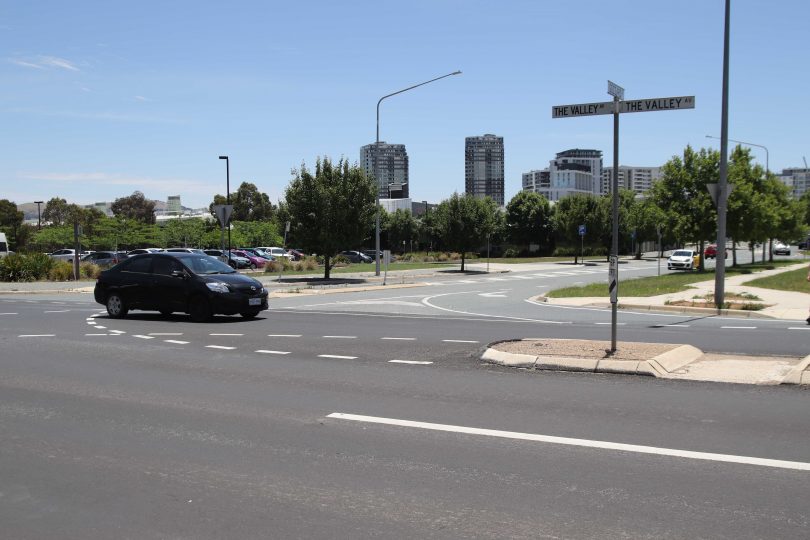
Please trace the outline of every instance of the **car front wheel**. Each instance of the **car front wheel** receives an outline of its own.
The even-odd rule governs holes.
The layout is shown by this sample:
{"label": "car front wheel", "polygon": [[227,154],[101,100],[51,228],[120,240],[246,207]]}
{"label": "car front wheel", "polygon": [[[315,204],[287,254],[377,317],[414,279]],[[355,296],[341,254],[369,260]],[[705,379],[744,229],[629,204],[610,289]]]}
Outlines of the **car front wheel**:
{"label": "car front wheel", "polygon": [[128,309],[119,294],[113,293],[108,296],[106,303],[107,312],[111,318],[124,318],[128,312]]}

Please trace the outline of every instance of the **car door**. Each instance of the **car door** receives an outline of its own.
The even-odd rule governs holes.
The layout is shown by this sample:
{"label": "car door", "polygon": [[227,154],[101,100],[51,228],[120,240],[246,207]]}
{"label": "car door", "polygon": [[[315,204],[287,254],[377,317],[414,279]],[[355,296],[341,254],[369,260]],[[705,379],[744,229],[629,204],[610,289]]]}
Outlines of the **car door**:
{"label": "car door", "polygon": [[144,256],[135,258],[120,270],[116,287],[125,303],[132,308],[144,309],[143,307],[146,303],[147,294],[152,287],[152,276],[151,271],[152,257],[148,256]]}
{"label": "car door", "polygon": [[155,256],[152,269],[153,277],[153,285],[149,301],[154,308],[163,311],[185,311],[187,303],[188,284],[184,267],[176,258],[167,256],[165,257]]}

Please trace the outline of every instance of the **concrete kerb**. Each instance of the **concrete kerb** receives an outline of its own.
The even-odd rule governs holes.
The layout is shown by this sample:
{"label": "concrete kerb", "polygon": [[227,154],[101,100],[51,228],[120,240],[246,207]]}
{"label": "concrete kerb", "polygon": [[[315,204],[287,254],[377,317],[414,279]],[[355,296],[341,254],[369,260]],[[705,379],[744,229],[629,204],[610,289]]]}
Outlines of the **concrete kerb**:
{"label": "concrete kerb", "polygon": [[482,360],[507,367],[522,368],[538,370],[625,374],[651,376],[665,379],[670,374],[699,359],[703,356],[703,352],[699,349],[690,345],[680,345],[669,351],[660,354],[648,360],[618,360],[607,358],[590,358],[555,356],[540,356],[512,353],[497,350],[493,346],[503,342],[494,342],[489,345],[482,355]]}
{"label": "concrete kerb", "polygon": [[781,384],[794,384],[798,385],[805,384],[810,384],[810,355],[808,355],[798,364],[790,372],[783,380]]}

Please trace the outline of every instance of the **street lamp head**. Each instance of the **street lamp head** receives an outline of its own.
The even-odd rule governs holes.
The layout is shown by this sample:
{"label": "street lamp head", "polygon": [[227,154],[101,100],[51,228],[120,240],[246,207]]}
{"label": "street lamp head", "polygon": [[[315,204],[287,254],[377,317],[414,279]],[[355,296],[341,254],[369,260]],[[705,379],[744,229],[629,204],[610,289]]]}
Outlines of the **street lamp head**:
{"label": "street lamp head", "polygon": [[219,159],[223,159],[228,160],[228,156],[219,156]]}
{"label": "street lamp head", "polygon": [[458,70],[454,72],[450,75],[457,75],[462,74],[462,71],[460,70]]}
{"label": "street lamp head", "polygon": [[42,204],[45,202],[43,201],[34,201],[35,204]]}

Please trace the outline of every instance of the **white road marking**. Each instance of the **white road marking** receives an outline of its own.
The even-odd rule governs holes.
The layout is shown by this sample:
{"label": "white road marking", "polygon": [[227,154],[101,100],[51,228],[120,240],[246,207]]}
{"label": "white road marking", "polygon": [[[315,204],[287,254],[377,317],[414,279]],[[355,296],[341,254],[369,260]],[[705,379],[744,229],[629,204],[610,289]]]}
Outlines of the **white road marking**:
{"label": "white road marking", "polygon": [[411,341],[416,340],[416,338],[410,337],[382,337],[381,340],[394,340]]}
{"label": "white road marking", "polygon": [[357,336],[336,335],[324,335],[323,338],[340,339],[357,339]]}
{"label": "white road marking", "polygon": [[290,354],[290,352],[286,351],[265,350],[256,350],[255,353],[272,354],[283,355]]}
{"label": "white road marking", "polygon": [[293,338],[301,337],[301,334],[269,334],[268,337],[295,337]]}
{"label": "white road marking", "polygon": [[531,275],[538,277],[554,277],[554,275],[552,274],[536,273]]}
{"label": "white road marking", "polygon": [[344,359],[355,359],[358,357],[354,356],[350,356],[330,355],[319,355],[317,356],[323,358]]}
{"label": "white road marking", "polygon": [[506,278],[494,277],[489,277],[484,279],[487,281],[507,281],[507,279]]}
{"label": "white road marking", "polygon": [[186,344],[190,343],[188,341],[172,340],[165,340],[163,341],[167,343],[180,344]]}
{"label": "white road marking", "polygon": [[680,324],[657,324],[653,326],[657,328],[667,327],[686,328],[690,327],[690,325]]}
{"label": "white road marking", "polygon": [[116,336],[120,334],[97,333],[86,333],[85,336]]}
{"label": "white road marking", "polygon": [[789,327],[786,329],[791,330],[810,330],[810,326],[806,326],[808,327]]}
{"label": "white road marking", "polygon": [[518,275],[514,275],[509,277],[513,278],[512,279],[530,280],[533,278],[529,276]]}
{"label": "white road marking", "polygon": [[712,453],[629,444],[516,432],[487,429],[386,418],[340,413],[331,413],[326,417],[344,420],[432,430],[503,438],[600,449],[684,458],[761,466],[786,469],[810,471],[810,463],[725,454]]}
{"label": "white road marking", "polygon": [[502,315],[484,314],[451,309],[438,306],[429,302],[435,298],[437,298],[451,295],[464,294],[469,294],[478,293],[478,291],[466,291],[458,293],[445,293],[426,297],[422,299],[422,303],[428,306],[438,310],[454,313],[500,320],[523,321],[551,324],[571,324],[570,321],[563,322],[557,321],[542,320],[509,316]]}
{"label": "white road marking", "polygon": [[446,339],[441,341],[444,341],[442,342],[462,343],[479,343],[479,341],[471,340],[460,340],[450,339]]}
{"label": "white road marking", "polygon": [[125,331],[117,330],[109,330],[110,333],[119,334],[123,334],[127,333]]}
{"label": "white road marking", "polygon": [[554,274],[558,276],[572,276],[577,274],[574,272],[555,272]]}
{"label": "white road marking", "polygon": [[3,312],[5,313],[0,313],[0,315],[18,315],[18,313],[14,312]]}
{"label": "white road marking", "polygon": [[106,327],[104,326],[96,325],[95,328],[100,329],[106,329]]}
{"label": "white road marking", "polygon": [[148,333],[148,335],[153,336],[180,336],[184,334],[180,333]]}
{"label": "white road marking", "polygon": [[72,311],[70,310],[45,310],[44,313],[62,313]]}
{"label": "white road marking", "polygon": [[230,346],[208,345],[207,344],[206,348],[218,349],[227,350],[232,350],[236,349],[236,347]]}
{"label": "white road marking", "polygon": [[18,337],[55,337],[55,334],[30,334],[28,335],[18,335]]}
{"label": "white road marking", "polygon": [[392,363],[410,364],[417,365],[429,365],[434,363],[431,361],[422,361],[402,360],[390,360],[387,362]]}
{"label": "white road marking", "polygon": [[244,336],[244,334],[240,333],[211,333],[210,336]]}
{"label": "white road marking", "polygon": [[758,327],[754,326],[721,326],[721,329],[755,329]]}
{"label": "white road marking", "polygon": [[141,335],[134,335],[131,337],[134,337],[142,339],[154,339],[154,337],[153,336]]}
{"label": "white road marking", "polygon": [[470,284],[476,283],[478,281],[474,280],[459,280],[455,282],[457,283]]}

